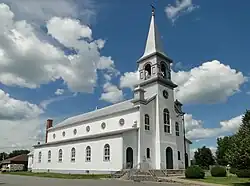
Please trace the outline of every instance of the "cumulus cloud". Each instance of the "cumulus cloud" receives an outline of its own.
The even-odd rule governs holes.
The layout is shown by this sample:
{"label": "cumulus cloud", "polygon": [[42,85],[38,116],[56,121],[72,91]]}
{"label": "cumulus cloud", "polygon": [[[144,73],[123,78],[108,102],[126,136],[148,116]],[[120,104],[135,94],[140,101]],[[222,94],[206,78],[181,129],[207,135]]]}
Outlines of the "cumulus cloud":
{"label": "cumulus cloud", "polygon": [[222,134],[229,133],[235,133],[238,129],[242,122],[242,116],[244,115],[240,115],[225,121],[221,121],[219,126],[216,128],[205,128],[202,121],[194,119],[192,115],[190,114],[185,114],[185,118],[184,116],[185,122],[186,134],[188,139],[193,140],[197,140],[215,137],[221,136]]}
{"label": "cumulus cloud", "polygon": [[240,87],[243,83],[247,81],[247,78],[240,72],[234,69],[227,65],[222,64],[217,60],[206,62],[201,65],[201,66],[193,68],[189,71],[172,72],[172,77],[173,81],[179,86],[176,89],[176,98],[180,100],[183,103],[214,103],[226,101],[228,97],[229,97],[240,91]]}
{"label": "cumulus cloud", "polygon": [[38,106],[27,101],[23,101],[13,98],[7,93],[0,89],[0,120],[20,120],[30,118],[35,118],[44,112],[43,111],[43,110],[38,107]]}
{"label": "cumulus cloud", "polygon": [[129,72],[123,73],[125,74],[121,76],[120,79],[120,87],[123,88],[129,88],[133,89],[136,84],[139,83],[139,75],[138,71],[134,72]]}
{"label": "cumulus cloud", "polygon": [[35,34],[33,26],[25,21],[15,21],[15,17],[14,14],[6,4],[0,4],[0,19],[1,23],[0,30],[0,82],[6,85],[13,86],[18,86],[32,88],[36,88],[43,84],[60,79],[62,79],[71,91],[80,92],[93,92],[97,79],[97,70],[107,70],[117,74],[117,70],[115,70],[113,61],[110,57],[102,56],[100,54],[100,49],[104,47],[104,41],[100,39],[94,40],[92,38],[92,30],[87,26],[82,24],[76,19],[53,17],[47,21],[48,34],[66,47],[72,49],[77,52],[69,55],[65,55],[63,50],[45,41],[41,41]]}
{"label": "cumulus cloud", "polygon": [[58,89],[55,91],[55,95],[62,95],[64,93],[64,89]]}
{"label": "cumulus cloud", "polygon": [[103,100],[108,101],[106,102],[116,103],[123,100],[124,98],[124,96],[122,90],[118,89],[118,87],[108,82],[106,83],[105,83],[103,87],[104,91],[104,94],[103,92],[100,99]]}
{"label": "cumulus cloud", "polygon": [[197,8],[200,6],[198,6],[193,4],[192,1],[193,0],[177,0],[175,1],[176,5],[172,5],[170,4],[165,8],[165,12],[167,16],[172,22],[176,21],[176,19],[185,13],[189,13],[193,11]]}

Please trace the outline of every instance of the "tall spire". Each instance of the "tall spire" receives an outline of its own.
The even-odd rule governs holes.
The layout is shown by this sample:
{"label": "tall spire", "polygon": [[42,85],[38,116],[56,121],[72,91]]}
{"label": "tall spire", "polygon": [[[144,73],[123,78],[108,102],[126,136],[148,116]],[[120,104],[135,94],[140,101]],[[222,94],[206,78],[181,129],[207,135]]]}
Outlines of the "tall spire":
{"label": "tall spire", "polygon": [[156,53],[159,53],[167,57],[167,56],[164,52],[161,42],[157,27],[155,23],[155,7],[152,5],[151,4],[152,9],[152,13],[150,25],[148,34],[146,43],[145,50],[143,56],[138,60],[140,60],[146,57]]}

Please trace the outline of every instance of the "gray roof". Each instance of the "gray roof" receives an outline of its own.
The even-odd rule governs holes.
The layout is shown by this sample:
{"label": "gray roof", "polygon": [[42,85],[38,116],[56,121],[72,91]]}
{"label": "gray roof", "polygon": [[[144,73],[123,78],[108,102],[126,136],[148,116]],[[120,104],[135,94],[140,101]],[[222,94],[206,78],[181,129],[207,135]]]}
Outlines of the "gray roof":
{"label": "gray roof", "polygon": [[115,104],[99,109],[86,113],[71,117],[59,123],[53,127],[48,130],[54,129],[61,128],[61,127],[73,124],[77,124],[77,123],[93,119],[98,119],[96,118],[101,117],[113,114],[124,111],[129,110],[135,108],[134,104],[130,101],[133,99],[129,100],[128,100]]}

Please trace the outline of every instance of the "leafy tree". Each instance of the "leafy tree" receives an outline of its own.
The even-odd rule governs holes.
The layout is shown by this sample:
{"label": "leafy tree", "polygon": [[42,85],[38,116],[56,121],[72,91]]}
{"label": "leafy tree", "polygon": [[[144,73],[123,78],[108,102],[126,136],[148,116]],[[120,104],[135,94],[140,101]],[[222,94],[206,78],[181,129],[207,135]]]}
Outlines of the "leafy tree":
{"label": "leafy tree", "polygon": [[9,158],[17,156],[23,154],[27,154],[31,151],[27,150],[15,150],[11,152],[8,156]]}
{"label": "leafy tree", "polygon": [[210,165],[214,165],[215,163],[215,161],[212,153],[210,148],[208,148],[205,146],[201,147],[203,148],[197,148],[199,149],[195,152],[194,157],[196,164],[197,165],[198,165],[206,169],[208,169]]}
{"label": "leafy tree", "polygon": [[226,158],[226,154],[231,145],[232,141],[232,137],[230,136],[226,136],[222,138],[217,138],[217,145],[216,156],[216,160],[218,164],[224,166],[228,165],[228,162]]}
{"label": "leafy tree", "polygon": [[1,161],[8,158],[8,154],[4,152],[3,152],[1,153],[0,154],[0,161]]}
{"label": "leafy tree", "polygon": [[226,154],[227,159],[230,165],[238,169],[250,169],[250,110],[247,110],[245,114],[242,119],[242,123],[237,133],[232,137],[232,141],[231,145]]}

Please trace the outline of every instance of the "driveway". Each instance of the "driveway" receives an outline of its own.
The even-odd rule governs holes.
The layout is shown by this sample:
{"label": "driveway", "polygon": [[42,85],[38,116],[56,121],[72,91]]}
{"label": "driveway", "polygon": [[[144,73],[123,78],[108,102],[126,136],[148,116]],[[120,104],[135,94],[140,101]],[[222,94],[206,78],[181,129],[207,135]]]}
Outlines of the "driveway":
{"label": "driveway", "polygon": [[159,186],[163,184],[165,185],[163,186],[184,186],[180,184],[167,183],[139,182],[126,181],[110,180],[85,180],[81,179],[81,180],[60,179],[45,178],[28,176],[8,175],[4,174],[0,174],[0,185],[7,186],[119,186],[143,186]]}

